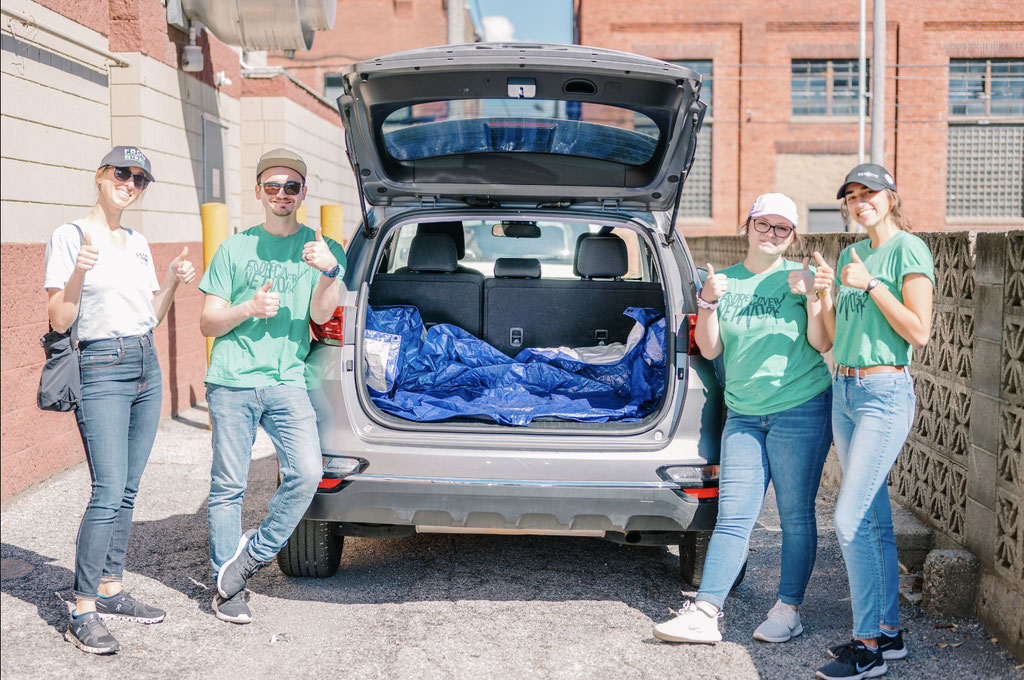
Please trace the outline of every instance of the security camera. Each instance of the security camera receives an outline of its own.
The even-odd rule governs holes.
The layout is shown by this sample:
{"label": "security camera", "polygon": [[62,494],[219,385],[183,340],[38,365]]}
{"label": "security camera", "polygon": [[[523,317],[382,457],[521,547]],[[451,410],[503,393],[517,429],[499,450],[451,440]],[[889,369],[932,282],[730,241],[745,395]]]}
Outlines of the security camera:
{"label": "security camera", "polygon": [[201,47],[194,45],[187,45],[182,47],[181,62],[181,69],[187,72],[199,72],[203,70],[204,66],[204,60]]}

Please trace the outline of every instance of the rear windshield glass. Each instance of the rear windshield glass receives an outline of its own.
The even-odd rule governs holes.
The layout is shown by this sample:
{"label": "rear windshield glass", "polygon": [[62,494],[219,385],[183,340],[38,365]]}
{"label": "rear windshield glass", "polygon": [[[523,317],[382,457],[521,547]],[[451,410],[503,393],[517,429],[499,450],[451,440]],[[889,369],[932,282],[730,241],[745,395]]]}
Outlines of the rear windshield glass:
{"label": "rear windshield glass", "polygon": [[389,155],[400,162],[435,157],[476,153],[515,152],[546,153],[590,158],[636,166],[644,164],[654,156],[659,138],[659,129],[652,119],[638,112],[608,105],[536,99],[476,99],[416,104],[393,111],[382,122],[383,141]]}

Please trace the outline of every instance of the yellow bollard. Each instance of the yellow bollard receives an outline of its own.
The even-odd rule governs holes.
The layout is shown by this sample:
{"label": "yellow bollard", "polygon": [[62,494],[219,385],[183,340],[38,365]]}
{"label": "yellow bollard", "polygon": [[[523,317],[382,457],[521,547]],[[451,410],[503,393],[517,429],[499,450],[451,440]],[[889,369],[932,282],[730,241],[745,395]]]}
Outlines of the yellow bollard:
{"label": "yellow bollard", "polygon": [[306,205],[300,205],[296,212],[296,219],[299,224],[305,225],[307,220],[307,212]]}
{"label": "yellow bollard", "polygon": [[347,244],[344,238],[342,217],[343,215],[343,206],[336,204],[322,204],[320,210],[321,220],[321,224],[324,236],[333,239],[344,247]]}
{"label": "yellow bollard", "polygon": [[[203,264],[204,272],[208,269],[216,251],[228,236],[227,208],[225,203],[214,202],[202,204],[201,210],[203,245]],[[213,344],[213,338],[206,338],[207,354],[207,364],[208,366]]]}

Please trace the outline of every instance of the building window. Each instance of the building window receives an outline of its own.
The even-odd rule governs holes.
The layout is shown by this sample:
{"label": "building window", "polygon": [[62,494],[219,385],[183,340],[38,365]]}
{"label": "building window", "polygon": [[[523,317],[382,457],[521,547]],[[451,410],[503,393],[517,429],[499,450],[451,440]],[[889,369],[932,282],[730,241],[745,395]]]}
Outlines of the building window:
{"label": "building window", "polygon": [[343,92],[343,76],[336,74],[326,74],[324,77],[324,98],[334,102]]}
{"label": "building window", "polygon": [[791,64],[791,110],[793,116],[849,116],[858,114],[858,87],[859,83],[858,60],[793,60]]}
{"label": "building window", "polygon": [[948,217],[972,219],[1024,219],[1024,59],[972,59],[968,60],[951,60],[949,76],[949,121],[947,138],[946,213]]}
{"label": "building window", "polygon": [[840,210],[834,205],[829,205],[825,206],[808,206],[808,219],[806,227],[807,233],[821,233],[844,232],[848,231],[848,227],[842,217]]}
{"label": "building window", "polygon": [[711,165],[713,118],[712,114],[713,90],[713,62],[709,60],[686,60],[672,62],[698,72],[703,76],[700,99],[707,104],[707,109],[700,133],[693,163],[685,183],[680,201],[679,216],[687,218],[712,218],[712,199]]}

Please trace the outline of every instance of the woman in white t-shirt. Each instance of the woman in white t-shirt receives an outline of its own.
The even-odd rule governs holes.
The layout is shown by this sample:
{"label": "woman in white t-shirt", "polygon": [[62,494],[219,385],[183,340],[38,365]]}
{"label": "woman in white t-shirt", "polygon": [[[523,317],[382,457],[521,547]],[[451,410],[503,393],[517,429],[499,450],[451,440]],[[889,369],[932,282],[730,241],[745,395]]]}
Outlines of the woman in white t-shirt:
{"label": "woman in white t-shirt", "polygon": [[92,493],[78,532],[74,591],[76,602],[66,638],[84,651],[99,654],[115,653],[120,647],[101,619],[119,618],[146,623],[162,622],[166,612],[134,600],[122,587],[123,570],[136,493],[154,441],[161,411],[162,385],[152,331],[165,317],[179,283],[195,281],[195,270],[187,257],[187,247],[171,262],[162,283],[158,282],[148,242],[142,234],[120,225],[122,211],[137,201],[153,178],[148,158],[137,147],[117,146],[104,157],[95,175],[98,198],[87,216],[56,228],[47,247],[45,281],[49,321],[54,330],[64,332],[76,322],[83,396],[76,417],[92,479]]}

